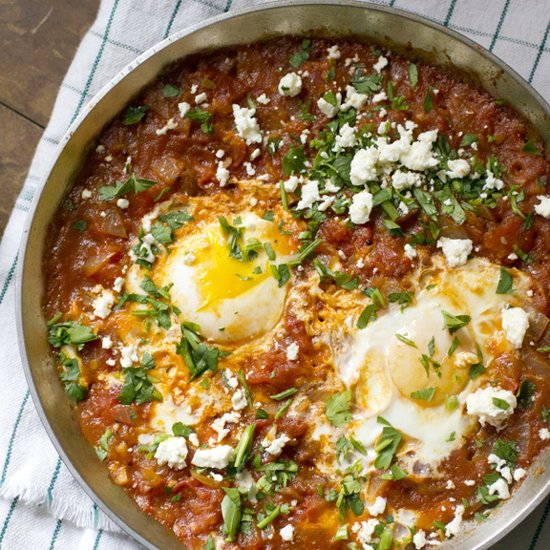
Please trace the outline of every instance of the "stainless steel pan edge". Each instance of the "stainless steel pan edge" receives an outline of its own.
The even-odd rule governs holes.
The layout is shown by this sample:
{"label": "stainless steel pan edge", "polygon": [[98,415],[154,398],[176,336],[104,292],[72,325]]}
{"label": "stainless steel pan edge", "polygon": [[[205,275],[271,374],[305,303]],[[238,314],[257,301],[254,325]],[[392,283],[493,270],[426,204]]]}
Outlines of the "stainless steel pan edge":
{"label": "stainless steel pan edge", "polygon": [[[508,101],[534,125],[550,149],[550,109],[547,103],[517,74],[496,57],[465,37],[420,17],[395,9],[354,1],[322,1],[272,3],[216,17],[168,38],[143,54],[125,68],[90,101],[62,139],[40,192],[35,196],[23,235],[17,277],[17,328],[23,366],[33,400],[45,429],[65,464],[90,497],[124,531],[148,548],[176,549],[183,547],[169,531],[140,511],[122,489],[109,481],[106,468],[99,463],[93,450],[82,435],[52,365],[45,336],[45,322],[41,310],[43,282],[42,263],[46,232],[56,209],[77,172],[89,145],[101,130],[124,106],[141,89],[172,61],[200,51],[250,42],[274,35],[289,34],[354,35],[379,42],[435,63],[452,64],[472,76],[491,93]],[[490,521],[468,529],[457,539],[445,542],[444,549],[481,550],[489,547],[519,523],[550,491],[550,453],[546,453],[530,470],[530,474],[513,498],[494,512]]]}

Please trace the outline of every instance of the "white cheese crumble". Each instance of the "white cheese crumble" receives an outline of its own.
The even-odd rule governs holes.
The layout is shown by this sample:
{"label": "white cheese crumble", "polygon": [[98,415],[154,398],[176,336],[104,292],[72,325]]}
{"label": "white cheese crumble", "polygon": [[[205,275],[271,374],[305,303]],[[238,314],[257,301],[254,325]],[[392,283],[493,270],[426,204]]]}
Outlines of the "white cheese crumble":
{"label": "white cheese crumble", "polygon": [[287,525],[282,528],[281,528],[279,533],[282,539],[282,540],[286,541],[291,542],[294,540],[294,529],[293,525],[289,524],[287,524]]}
{"label": "white cheese crumble", "polygon": [[539,430],[539,438],[542,440],[546,440],[550,439],[550,432],[547,428],[543,428]]}
{"label": "white cheese crumble", "polygon": [[455,160],[448,160],[448,166],[449,170],[445,174],[450,178],[454,179],[458,179],[466,177],[470,172],[470,167],[469,163],[465,160],[461,159]]}
{"label": "white cheese crumble", "polygon": [[374,519],[368,519],[370,520],[355,523],[352,527],[352,532],[357,534],[357,541],[364,545],[368,545],[372,541],[372,537],[374,533],[375,529],[379,522],[378,520]]}
{"label": "white cheese crumble", "polygon": [[101,341],[102,345],[102,349],[111,349],[113,344],[112,339],[108,336],[104,336]]}
{"label": "white cheese crumble", "polygon": [[88,189],[83,189],[81,195],[82,199],[87,199],[92,197],[92,191]]}
{"label": "white cheese crumble", "polygon": [[506,334],[507,341],[515,348],[518,349],[522,347],[523,340],[529,325],[529,318],[526,311],[519,307],[512,308],[506,308],[501,311],[502,321],[502,327]]}
{"label": "white cheese crumble", "polygon": [[120,293],[124,285],[125,280],[121,277],[117,277],[114,282],[113,286],[113,290],[118,293]]}
{"label": "white cheese crumble", "polygon": [[537,198],[539,201],[539,203],[535,205],[534,210],[535,208],[535,213],[547,219],[550,219],[550,196],[539,195]]}
{"label": "white cheese crumble", "polygon": [[266,105],[270,103],[270,100],[265,93],[262,93],[261,95],[256,98],[256,101],[261,104],[264,105]]}
{"label": "white cheese crumble", "polygon": [[[507,419],[512,415],[517,404],[516,396],[508,390],[499,389],[491,386],[482,389],[478,389],[467,397],[466,402],[468,414],[478,416],[481,425],[490,424],[498,429],[502,428]],[[508,408],[504,409],[495,404],[494,399],[502,400],[508,404]]]}
{"label": "white cheese crumble", "polygon": [[94,309],[93,314],[95,318],[105,319],[110,313],[113,306],[115,302],[115,298],[112,292],[108,290],[102,290],[101,294],[95,298],[92,304]]}
{"label": "white cheese crumble", "polygon": [[359,110],[364,106],[368,99],[367,95],[359,93],[353,86],[349,85],[346,88],[346,98],[345,102],[341,106],[341,110],[346,111],[350,108],[356,108],[354,109]]}
{"label": "white cheese crumble", "polygon": [[332,118],[337,114],[340,109],[341,99],[341,93],[337,93],[335,96],[337,101],[335,105],[326,100],[322,97],[318,99],[317,104],[320,111],[327,117]]}
{"label": "white cheese crumble", "polygon": [[232,459],[234,455],[234,451],[232,447],[228,445],[221,445],[219,446],[207,449],[197,449],[191,463],[196,466],[201,467],[208,468],[221,469],[226,468],[229,463]]}
{"label": "white cheese crumble", "polygon": [[297,188],[298,184],[304,179],[294,175],[289,177],[289,179],[284,182],[284,187],[285,191],[290,192],[294,192]]}
{"label": "white cheese crumble", "polygon": [[222,441],[229,433],[229,429],[225,427],[227,423],[228,424],[233,424],[238,423],[241,417],[240,413],[236,412],[229,412],[224,414],[220,417],[216,419],[212,422],[212,429],[218,433],[218,442]]}
{"label": "white cheese crumble", "polygon": [[248,146],[254,143],[262,143],[262,138],[261,131],[259,127],[258,122],[255,116],[256,112],[255,108],[242,107],[237,104],[233,104],[232,106],[235,123],[238,133],[245,141]]}
{"label": "white cheese crumble", "polygon": [[388,59],[383,56],[380,56],[375,64],[373,65],[373,69],[378,73],[380,73],[382,69],[386,67],[388,64]]}
{"label": "white cheese crumble", "polygon": [[242,389],[237,389],[233,395],[231,400],[234,411],[239,411],[247,407],[247,401],[245,393]]}
{"label": "white cheese crumble", "polygon": [[417,550],[421,550],[425,546],[427,541],[425,533],[423,530],[418,530],[413,537],[413,544],[415,545],[415,549]]}
{"label": "white cheese crumble", "polygon": [[412,260],[417,257],[417,253],[414,247],[408,243],[404,245],[404,255],[408,258]]}
{"label": "white cheese crumble", "polygon": [[[374,103],[378,103],[387,100],[387,96],[385,91],[382,91],[378,93],[374,95],[373,94],[372,101]],[[379,132],[382,133],[384,132]]]}
{"label": "white cheese crumble", "polygon": [[341,56],[338,45],[334,45],[327,48],[327,59],[332,60],[336,60],[340,58]]}
{"label": "white cheese crumble", "polygon": [[226,168],[222,162],[219,162],[218,165],[216,172],[216,177],[221,187],[224,187],[227,183],[229,179],[230,175],[230,171]]}
{"label": "white cheese crumble", "polygon": [[287,442],[291,440],[286,434],[282,433],[270,443],[269,443],[264,440],[262,443],[263,446],[266,447],[266,452],[271,455],[275,457],[279,456]]}
{"label": "white cheese crumble", "polygon": [[367,510],[370,515],[374,517],[375,517],[383,513],[386,507],[386,499],[382,497],[378,496],[373,504],[369,506],[367,506]]}
{"label": "white cheese crumble", "polygon": [[500,478],[492,484],[488,486],[489,495],[497,494],[500,499],[508,499],[510,496],[508,485],[504,479]]}
{"label": "white cheese crumble", "polygon": [[137,352],[137,345],[132,343],[127,346],[122,346],[120,350],[120,363],[123,368],[127,368],[131,367],[133,363],[137,362],[139,360]]}
{"label": "white cheese crumble", "polygon": [[363,224],[369,221],[370,215],[373,205],[373,196],[369,191],[365,190],[354,195],[352,199],[352,203],[349,209],[350,218],[353,223],[358,225]]}
{"label": "white cheese crumble", "polygon": [[127,209],[129,206],[129,200],[125,198],[119,198],[116,203],[118,208],[123,209]]}
{"label": "white cheese crumble", "polygon": [[158,129],[155,130],[157,136],[159,136],[166,135],[169,130],[173,130],[177,128],[178,125],[174,118],[170,118],[162,128]]}
{"label": "white cheese crumble", "polygon": [[178,107],[179,113],[181,118],[184,118],[189,110],[190,110],[190,104],[184,101],[179,103],[178,102]]}
{"label": "white cheese crumble", "polygon": [[442,249],[448,263],[452,267],[457,267],[466,264],[469,255],[473,249],[473,242],[469,239],[454,239],[443,237],[437,241],[437,247]]}
{"label": "white cheese crumble", "polygon": [[359,186],[363,185],[369,181],[375,180],[377,176],[377,169],[376,165],[379,157],[379,153],[377,149],[373,147],[370,147],[366,149],[361,149],[355,153],[350,166],[350,175],[351,181],[355,186]]}
{"label": "white cheese crumble", "polygon": [[207,101],[207,94],[204,92],[201,93],[195,96],[195,103],[198,105],[203,103]]}
{"label": "white cheese crumble", "polygon": [[169,437],[169,438],[159,443],[154,456],[160,465],[167,464],[170,468],[179,469],[185,468],[188,451],[185,438],[181,437]]}
{"label": "white cheese crumble", "polygon": [[[525,469],[521,468],[516,468],[513,473],[513,477],[515,481],[519,481],[524,478],[527,474],[527,472]],[[549,431],[549,435],[550,437],[550,433]]]}
{"label": "white cheese crumble", "polygon": [[453,519],[446,525],[445,532],[446,537],[455,536],[459,533],[462,522],[462,517],[466,508],[462,505],[458,505],[455,509],[455,515]]}
{"label": "white cheese crumble", "polygon": [[335,144],[332,151],[338,151],[343,148],[353,147],[356,145],[356,141],[355,128],[351,127],[348,123],[345,123],[340,130],[338,134],[335,138]]}
{"label": "white cheese crumble", "polygon": [[302,86],[302,79],[299,74],[292,72],[288,73],[281,78],[278,86],[278,90],[281,95],[293,97],[297,95],[301,92]]}
{"label": "white cheese crumble", "polygon": [[291,361],[295,361],[298,357],[299,351],[299,347],[297,343],[293,342],[287,347],[286,352],[287,359]]}
{"label": "white cheese crumble", "polygon": [[319,187],[318,188],[319,183],[315,180],[311,180],[302,186],[301,191],[301,198],[296,207],[299,211],[307,208],[311,208],[316,201],[320,200]]}

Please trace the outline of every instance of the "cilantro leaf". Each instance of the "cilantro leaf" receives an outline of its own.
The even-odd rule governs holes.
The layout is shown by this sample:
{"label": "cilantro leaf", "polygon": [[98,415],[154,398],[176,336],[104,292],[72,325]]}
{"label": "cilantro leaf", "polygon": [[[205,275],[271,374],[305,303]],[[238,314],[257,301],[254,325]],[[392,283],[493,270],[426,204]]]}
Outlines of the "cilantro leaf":
{"label": "cilantro leaf", "polygon": [[145,105],[141,106],[129,106],[126,111],[124,117],[123,122],[126,126],[131,125],[138,123],[142,120],[149,109],[149,105]]}
{"label": "cilantro leaf", "polygon": [[122,371],[125,379],[120,393],[117,397],[117,400],[124,405],[129,405],[133,403],[140,404],[156,401],[162,401],[162,397],[159,391],[155,387],[153,383],[154,379],[146,373],[154,367],[154,361],[152,355],[147,352],[144,353],[140,367],[133,367],[123,368]]}
{"label": "cilantro leaf", "polygon": [[500,278],[497,287],[496,294],[508,294],[513,292],[513,280],[512,276],[509,271],[501,267],[500,272]]}
{"label": "cilantro leaf", "polygon": [[341,393],[332,395],[326,402],[326,416],[333,425],[337,427],[341,427],[351,419],[350,405],[351,407],[351,390],[347,390]]}
{"label": "cilantro leaf", "polygon": [[78,349],[82,349],[85,343],[93,341],[98,338],[88,326],[71,321],[66,321],[59,323],[49,323],[49,327],[48,342],[54,347],[59,348],[64,345],[75,344]]}

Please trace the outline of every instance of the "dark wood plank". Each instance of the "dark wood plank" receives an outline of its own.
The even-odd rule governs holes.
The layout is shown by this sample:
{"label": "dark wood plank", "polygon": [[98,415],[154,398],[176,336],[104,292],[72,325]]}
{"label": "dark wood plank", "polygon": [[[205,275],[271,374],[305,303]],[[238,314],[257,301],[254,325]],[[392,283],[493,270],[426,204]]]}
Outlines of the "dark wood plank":
{"label": "dark wood plank", "polygon": [[42,133],[42,128],[18,115],[4,106],[0,106],[0,126],[3,130],[0,134],[0,173],[2,193],[2,199],[0,203],[0,234],[2,234],[18,194],[22,186],[36,146]]}
{"label": "dark wood plank", "polygon": [[4,0],[0,5],[0,102],[40,124],[45,126],[49,118],[58,89],[82,37],[94,19],[99,5],[99,0]]}

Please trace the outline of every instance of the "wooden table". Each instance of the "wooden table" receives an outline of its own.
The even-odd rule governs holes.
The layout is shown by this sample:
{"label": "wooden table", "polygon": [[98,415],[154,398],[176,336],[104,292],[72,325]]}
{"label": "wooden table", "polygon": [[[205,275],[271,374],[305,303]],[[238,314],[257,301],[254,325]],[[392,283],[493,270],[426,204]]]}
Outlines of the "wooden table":
{"label": "wooden table", "polygon": [[3,233],[17,196],[22,186],[37,144],[50,116],[59,87],[82,37],[95,18],[100,0],[0,0],[0,172],[2,195],[0,203],[0,235]]}

